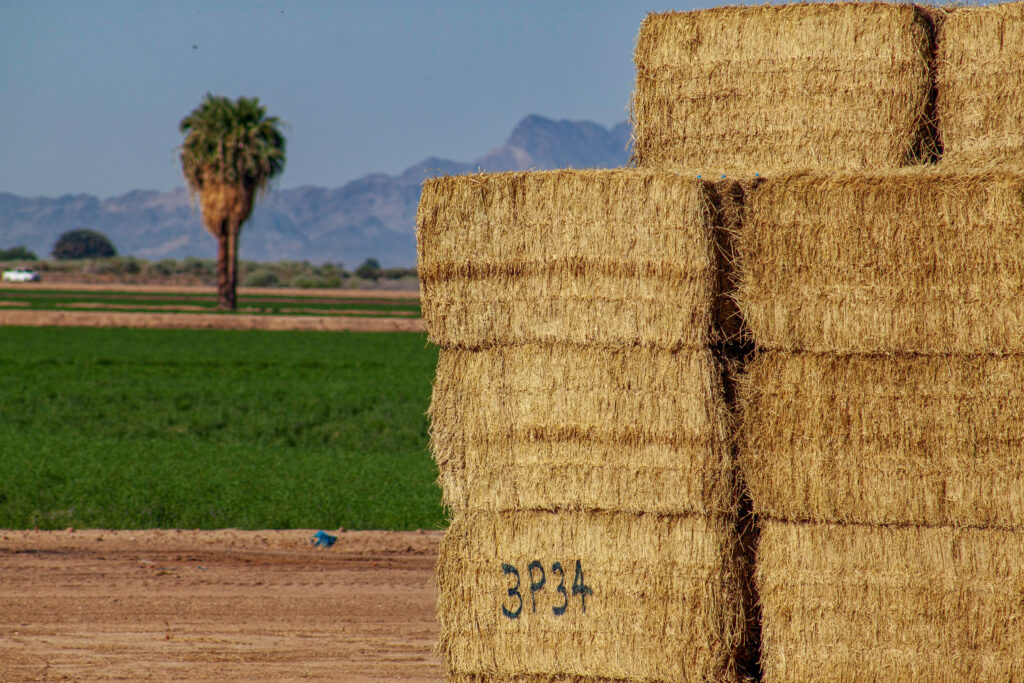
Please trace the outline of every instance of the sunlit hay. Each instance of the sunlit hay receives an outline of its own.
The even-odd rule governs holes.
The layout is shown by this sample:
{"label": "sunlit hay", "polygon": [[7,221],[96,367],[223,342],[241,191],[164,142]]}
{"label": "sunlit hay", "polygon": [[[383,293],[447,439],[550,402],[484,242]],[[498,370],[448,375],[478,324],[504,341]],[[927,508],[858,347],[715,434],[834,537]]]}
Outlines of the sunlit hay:
{"label": "sunlit hay", "polygon": [[763,619],[762,663],[766,681],[778,683],[824,680],[840,683],[1007,681],[1024,679],[1024,533],[973,529],[826,525],[767,522],[762,528],[756,569]]}
{"label": "sunlit hay", "polygon": [[438,464],[440,485],[447,505],[456,510],[609,510],[633,512],[732,514],[735,510],[730,418],[723,396],[721,370],[709,350],[610,349],[552,345],[520,345],[475,351],[441,349],[430,413],[432,425],[431,449]]}
{"label": "sunlit hay", "polygon": [[861,3],[800,3],[785,5],[740,6],[649,15],[642,24],[635,53],[637,79],[631,107],[634,130],[634,160],[639,166],[703,169],[705,173],[761,173],[786,168],[891,168],[919,162],[934,152],[929,108],[932,25],[925,12],[909,4]]}
{"label": "sunlit hay", "polygon": [[[734,526],[731,519],[608,513],[509,512],[472,514],[455,518],[441,546],[438,573],[441,638],[437,647],[453,678],[485,675],[506,681],[508,676],[583,677],[637,681],[735,681],[735,656],[743,636]],[[517,582],[512,567],[519,573],[519,597],[509,594]]]}
{"label": "sunlit hay", "polygon": [[205,227],[216,237],[227,235],[233,225],[237,230],[249,216],[253,203],[253,192],[245,187],[235,184],[206,182],[199,196],[199,201]]}
{"label": "sunlit hay", "polygon": [[1024,171],[958,172],[921,168],[877,173],[799,173],[768,178],[747,193],[747,206],[738,242],[739,308],[755,343],[762,348],[845,353],[1014,353],[1024,351],[1024,201]]}
{"label": "sunlit hay", "polygon": [[938,91],[938,109],[944,147],[944,162],[964,166],[1008,163],[1020,168],[1024,163],[1024,2],[975,7],[958,7],[949,12],[939,33],[938,49],[939,57],[936,75]]}
{"label": "sunlit hay", "polygon": [[759,514],[776,519],[866,523],[972,526],[1024,529],[1024,356],[841,356],[768,352],[748,365],[742,388],[743,424],[739,441],[742,471]]}
{"label": "sunlit hay", "polygon": [[425,182],[417,217],[419,261],[423,314],[431,341],[445,347],[478,348],[503,344],[545,342],[674,348],[703,346],[712,341],[717,272],[713,220],[716,213],[708,183],[667,173],[622,169],[606,171],[563,171],[487,174],[440,178]]}

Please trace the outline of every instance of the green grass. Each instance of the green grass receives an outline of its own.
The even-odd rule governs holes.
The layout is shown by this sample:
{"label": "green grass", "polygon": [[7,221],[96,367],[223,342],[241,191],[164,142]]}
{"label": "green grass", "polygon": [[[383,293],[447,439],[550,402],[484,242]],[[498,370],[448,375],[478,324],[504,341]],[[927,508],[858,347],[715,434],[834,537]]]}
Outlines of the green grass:
{"label": "green grass", "polygon": [[[89,303],[97,306],[86,309],[94,311],[113,310],[122,311],[127,310],[147,311],[146,306],[202,306],[204,311],[186,311],[219,313],[215,295],[157,292],[86,291],[2,288],[0,292],[0,302],[20,302],[19,310],[75,310],[74,304]],[[238,304],[243,313],[252,313],[282,315],[316,315],[318,311],[327,314],[366,315],[373,317],[400,315],[406,317],[420,314],[420,307],[416,299],[384,299],[371,296],[350,298],[306,297],[285,291],[280,295],[239,295]]]}
{"label": "green grass", "polygon": [[170,528],[438,528],[444,524],[435,468],[428,454],[426,411],[437,354],[419,334],[40,328],[0,328],[0,528]]}

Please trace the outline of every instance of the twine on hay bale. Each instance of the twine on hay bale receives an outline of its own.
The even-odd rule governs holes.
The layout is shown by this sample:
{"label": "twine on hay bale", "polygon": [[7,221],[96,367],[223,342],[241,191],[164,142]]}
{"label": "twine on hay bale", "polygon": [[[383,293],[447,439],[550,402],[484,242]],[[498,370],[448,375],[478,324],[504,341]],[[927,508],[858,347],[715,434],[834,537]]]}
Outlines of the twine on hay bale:
{"label": "twine on hay bale", "polygon": [[748,203],[737,243],[739,283],[737,302],[754,342],[761,348],[835,353],[1024,353],[1024,241],[1020,240],[1024,216],[1024,169],[977,172],[921,168],[869,173],[797,173],[766,178],[747,193]]}
{"label": "twine on hay bale", "polygon": [[648,15],[640,29],[635,55],[637,76],[631,115],[634,127],[634,161],[641,167],[703,168],[718,174],[800,168],[856,169],[905,166],[931,158],[935,151],[931,105],[932,90],[930,66],[933,26],[928,13],[910,4],[868,3],[798,3],[787,5],[742,6]]}
{"label": "twine on hay bale", "polygon": [[1024,680],[1024,533],[974,529],[808,524],[765,522],[761,534],[756,572],[763,618],[762,663],[766,680],[778,683],[826,680],[839,683],[898,681],[943,682]]}
{"label": "twine on hay bale", "polygon": [[438,568],[439,614],[443,632],[437,648],[447,661],[454,680],[473,680],[459,677],[486,676],[486,680],[522,680],[517,676],[656,681],[683,680],[735,680],[734,659],[744,628],[736,561],[737,541],[732,521],[717,518],[591,513],[508,512],[456,516],[442,544]]}
{"label": "twine on hay bale", "polygon": [[431,341],[444,347],[477,348],[504,344],[563,343],[676,348],[705,346],[721,336],[713,327],[719,271],[714,229],[718,214],[711,183],[670,173],[623,169],[604,171],[558,171],[469,175],[434,179],[424,184],[417,220],[417,230],[423,313]]}
{"label": "twine on hay bale", "polygon": [[743,421],[739,439],[743,476],[750,489],[757,514],[779,520],[965,526],[1024,530],[1024,356],[958,355],[922,356],[843,356],[767,352],[752,361],[742,382]]}
{"label": "twine on hay bale", "polygon": [[518,509],[613,510],[632,512],[734,514],[737,500],[734,483],[730,415],[723,397],[721,370],[710,350],[613,349],[550,345],[521,345],[476,351],[441,349],[430,414],[432,424],[431,449],[439,467],[439,480],[446,504],[453,509],[505,511]]}
{"label": "twine on hay bale", "polygon": [[949,11],[938,33],[937,104],[944,149],[943,161],[965,167],[1001,164],[1024,165],[1024,1],[976,7],[957,7]]}

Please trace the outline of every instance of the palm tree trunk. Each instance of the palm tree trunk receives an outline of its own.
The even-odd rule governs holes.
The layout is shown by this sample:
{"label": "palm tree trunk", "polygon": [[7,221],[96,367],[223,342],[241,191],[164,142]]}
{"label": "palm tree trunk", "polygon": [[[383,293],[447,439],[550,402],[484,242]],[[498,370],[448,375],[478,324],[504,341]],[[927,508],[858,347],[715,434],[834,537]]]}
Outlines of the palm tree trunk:
{"label": "palm tree trunk", "polygon": [[235,307],[235,295],[233,283],[231,278],[230,257],[230,231],[224,231],[217,237],[218,245],[217,274],[217,290],[218,308],[232,311]]}
{"label": "palm tree trunk", "polygon": [[237,303],[238,255],[238,238],[241,227],[233,222],[229,225],[228,238],[228,283],[230,299],[230,309],[235,310]]}

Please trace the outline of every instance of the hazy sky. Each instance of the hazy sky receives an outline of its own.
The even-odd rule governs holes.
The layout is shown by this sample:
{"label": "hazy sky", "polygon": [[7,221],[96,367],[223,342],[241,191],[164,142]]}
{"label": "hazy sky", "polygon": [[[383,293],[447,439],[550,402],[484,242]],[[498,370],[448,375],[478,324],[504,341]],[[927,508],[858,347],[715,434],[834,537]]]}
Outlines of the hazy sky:
{"label": "hazy sky", "polygon": [[664,4],[668,0],[549,2],[425,1],[361,2],[90,1],[0,0],[0,192],[49,196],[85,192],[107,197],[138,188],[168,190],[182,185],[175,147],[182,141],[176,125],[209,92],[231,96],[258,96],[268,109],[288,123],[288,163],[278,186],[288,188],[309,184],[333,187],[373,171],[394,173],[430,155],[469,162],[501,142],[523,115],[535,113],[554,118],[589,119],[609,126],[624,119],[634,76],[632,52],[639,25],[647,12],[720,4],[701,0]]}

